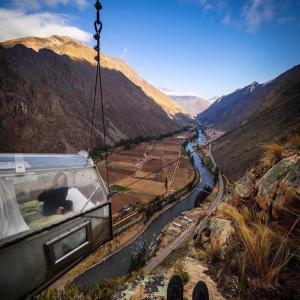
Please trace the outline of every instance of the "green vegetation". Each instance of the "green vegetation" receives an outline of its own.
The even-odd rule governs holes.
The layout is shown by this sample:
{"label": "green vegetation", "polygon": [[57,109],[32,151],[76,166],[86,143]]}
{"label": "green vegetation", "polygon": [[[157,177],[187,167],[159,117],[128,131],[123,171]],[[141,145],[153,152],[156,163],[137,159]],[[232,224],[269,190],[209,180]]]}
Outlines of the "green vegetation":
{"label": "green vegetation", "polygon": [[187,156],[188,155],[186,151],[185,152],[185,147],[182,147],[181,150],[181,156]]}
{"label": "green vegetation", "polygon": [[113,227],[114,232],[115,231],[121,228],[131,222],[138,217],[136,215],[131,218],[126,219],[125,221],[118,224],[117,226]]}
{"label": "green vegetation", "polygon": [[210,172],[214,173],[214,164],[210,156],[206,156],[203,158],[203,162],[205,166]]}
{"label": "green vegetation", "polygon": [[158,196],[156,196],[153,201],[146,206],[144,210],[144,216],[145,222],[149,220],[157,211],[161,210],[163,206],[163,202],[161,198]]}
{"label": "green vegetation", "polygon": [[186,285],[190,279],[190,277],[187,271],[186,270],[184,263],[183,264],[182,260],[179,259],[174,263],[173,270],[174,275],[178,275],[180,276],[182,280],[184,285]]}
{"label": "green vegetation", "polygon": [[110,186],[112,187],[110,188],[114,191],[118,191],[116,192],[123,191],[129,191],[129,189],[120,185],[114,184]]}
{"label": "green vegetation", "polygon": [[122,287],[127,283],[132,283],[138,279],[143,278],[144,274],[142,270],[137,271],[139,272],[133,272],[129,275],[124,277],[115,278],[102,280],[96,283],[94,287],[90,289],[85,289],[79,286],[74,284],[70,284],[66,286],[64,290],[61,291],[56,289],[49,289],[41,294],[34,297],[33,300],[74,300],[72,299],[81,300],[90,300],[94,299],[105,300],[110,300],[115,293]]}
{"label": "green vegetation", "polygon": [[81,300],[97,299],[106,300],[110,300],[115,293],[125,284],[127,278],[123,278],[109,279],[102,280],[95,284],[93,288],[89,289],[85,289],[73,284],[66,286],[64,290],[49,289],[42,293],[43,294],[38,295],[33,298],[35,300],[74,300],[72,299]]}
{"label": "green vegetation", "polygon": [[[118,147],[124,147],[124,150],[128,150],[133,148],[134,146],[144,142],[154,141],[158,141],[164,138],[170,137],[170,136],[184,132],[191,129],[191,126],[185,126],[185,127],[174,131],[162,134],[158,136],[140,136],[133,138],[126,139],[122,139],[112,147],[109,147],[109,151],[114,149]],[[103,159],[104,151],[105,153],[105,148],[101,145],[97,145],[91,152],[92,159],[99,160]]]}

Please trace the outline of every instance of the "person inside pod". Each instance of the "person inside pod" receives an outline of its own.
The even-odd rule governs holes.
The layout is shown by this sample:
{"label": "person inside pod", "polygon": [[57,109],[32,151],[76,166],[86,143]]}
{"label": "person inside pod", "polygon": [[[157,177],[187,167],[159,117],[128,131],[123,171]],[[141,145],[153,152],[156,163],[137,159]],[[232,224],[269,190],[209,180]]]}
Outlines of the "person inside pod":
{"label": "person inside pod", "polygon": [[73,202],[69,200],[66,200],[68,194],[69,186],[68,188],[67,177],[63,172],[59,172],[54,178],[53,183],[50,189],[44,191],[38,196],[38,200],[43,203],[43,215],[47,216],[55,214],[63,214],[71,211],[73,206]]}

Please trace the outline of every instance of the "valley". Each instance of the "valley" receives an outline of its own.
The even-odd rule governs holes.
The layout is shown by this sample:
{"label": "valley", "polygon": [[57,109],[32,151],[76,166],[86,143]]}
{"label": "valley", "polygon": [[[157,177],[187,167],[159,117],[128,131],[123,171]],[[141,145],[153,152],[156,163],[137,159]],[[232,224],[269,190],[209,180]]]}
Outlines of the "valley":
{"label": "valley", "polygon": [[0,3],[0,166],[0,299],[68,300],[300,300],[300,1],[250,0],[243,1],[211,0],[129,1],[89,0],[13,0]]}
{"label": "valley", "polygon": [[[132,211],[137,208],[140,208],[158,197],[162,198],[179,190],[188,185],[193,179],[195,175],[193,167],[188,158],[182,159],[180,161],[165,168],[163,167],[178,159],[181,155],[182,151],[182,144],[189,135],[187,132],[159,142],[145,143],[139,145],[130,150],[121,151],[116,154],[109,155],[108,164],[109,179],[112,190],[120,191],[122,193],[114,195],[112,200],[113,206],[113,214],[114,216],[128,210]],[[98,163],[98,168],[103,178],[106,178],[106,173],[104,161]],[[151,174],[162,167],[162,171]],[[129,185],[133,185],[127,188],[125,187]],[[137,180],[141,181],[134,183]]]}

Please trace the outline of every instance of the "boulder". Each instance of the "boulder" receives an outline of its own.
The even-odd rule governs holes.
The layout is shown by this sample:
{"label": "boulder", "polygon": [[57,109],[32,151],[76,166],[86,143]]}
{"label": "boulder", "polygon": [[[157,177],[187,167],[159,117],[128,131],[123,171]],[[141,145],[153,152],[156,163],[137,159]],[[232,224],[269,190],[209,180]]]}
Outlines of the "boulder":
{"label": "boulder", "polygon": [[211,249],[219,249],[220,251],[220,257],[224,259],[224,254],[227,247],[231,238],[235,231],[235,230],[230,221],[228,220],[215,217],[212,217],[208,225],[208,232],[210,233],[209,238],[209,242],[208,244],[206,240],[205,246],[206,245],[210,244]]}
{"label": "boulder", "polygon": [[245,200],[246,200],[250,199],[253,195],[255,191],[255,176],[252,170],[251,172],[247,172],[235,185],[234,190],[234,195]]}
{"label": "boulder", "polygon": [[[289,172],[281,182],[276,192],[276,197],[273,203],[272,208],[272,217],[276,220],[288,221],[292,221],[297,215],[300,215],[300,170],[296,169]],[[292,217],[294,213],[294,218]]]}
{"label": "boulder", "polygon": [[300,196],[300,156],[295,155],[293,156],[282,160],[275,165],[256,183],[256,188],[258,189],[258,193],[255,199],[256,202],[266,214],[270,213],[275,220],[281,220],[283,216],[285,219],[288,213],[290,219],[292,217],[291,213],[287,212],[286,209],[293,211],[295,214],[299,214]]}

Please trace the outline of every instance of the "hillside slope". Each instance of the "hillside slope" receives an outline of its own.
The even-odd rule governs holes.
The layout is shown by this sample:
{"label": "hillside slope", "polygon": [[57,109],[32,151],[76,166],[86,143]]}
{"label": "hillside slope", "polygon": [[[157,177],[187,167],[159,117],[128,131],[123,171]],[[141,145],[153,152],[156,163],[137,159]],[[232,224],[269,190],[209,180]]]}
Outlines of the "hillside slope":
{"label": "hillside slope", "polygon": [[209,101],[206,100],[199,97],[193,96],[184,96],[170,95],[170,96],[174,102],[175,101],[179,106],[183,108],[185,112],[192,116],[195,116],[208,108],[210,104]]}
{"label": "hillside slope", "polygon": [[[60,54],[48,49],[47,39],[38,39],[41,44],[19,45],[13,45],[17,42],[4,43],[0,48],[0,151],[5,152],[71,152],[89,148],[89,136],[91,125],[92,103],[92,96],[95,77],[95,65],[88,61],[92,58],[81,51],[81,46],[92,55],[94,54],[92,49],[68,38],[65,44],[63,38],[59,44],[56,40]],[[102,67],[103,88],[109,144],[113,144],[121,139],[133,138],[139,136],[155,136],[182,128],[191,121],[170,99],[170,109],[151,98],[142,89],[116,68],[110,67]],[[100,103],[98,101],[96,109],[94,144],[103,145]],[[103,64],[113,61],[104,55]],[[51,48],[55,48],[50,39]],[[37,50],[43,45],[43,49]],[[38,47],[34,50],[29,48]],[[66,53],[70,55],[60,55]]]}
{"label": "hillside slope", "polygon": [[[46,38],[30,37],[16,39],[7,41],[2,43],[2,46],[6,48],[10,48],[18,44],[21,44],[36,51],[43,49],[49,49],[60,55],[67,55],[74,59],[82,61],[87,61],[95,66],[96,63],[94,59],[95,55],[95,50],[78,41],[66,36],[53,35]],[[126,62],[119,58],[114,58],[101,53],[101,65],[106,68],[119,71],[123,74],[136,85],[140,87],[147,96],[152,99],[163,108],[169,116],[173,117],[183,112],[180,106],[175,103],[166,95],[154,87],[138,75]]]}
{"label": "hillside slope", "polygon": [[[262,146],[268,143],[285,140],[291,133],[300,132],[300,95],[294,101],[284,106],[270,114],[258,120],[253,124],[242,129],[216,143],[213,148],[216,160],[223,172],[232,179],[238,179],[248,168],[253,166],[263,150]],[[263,112],[283,103],[292,97],[300,94],[300,65],[298,65],[266,84],[261,84],[255,83],[242,89],[237,90],[231,94],[221,97],[205,111],[198,115],[197,119],[201,121],[208,122],[212,127],[226,131],[239,125]]]}

